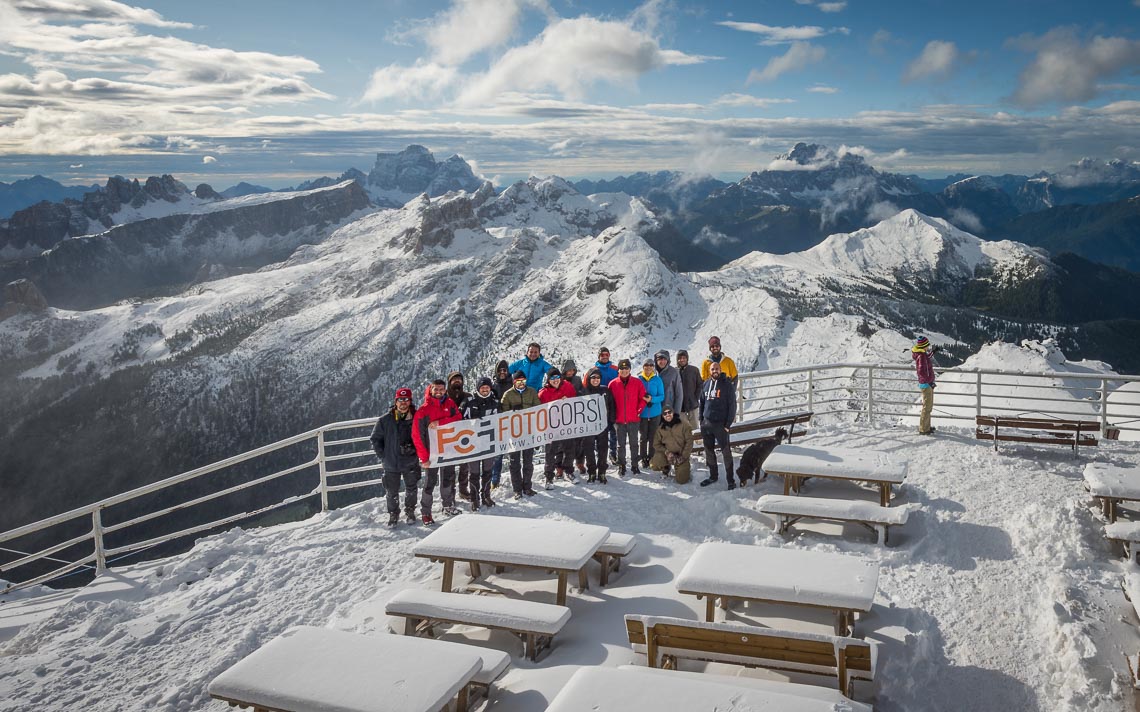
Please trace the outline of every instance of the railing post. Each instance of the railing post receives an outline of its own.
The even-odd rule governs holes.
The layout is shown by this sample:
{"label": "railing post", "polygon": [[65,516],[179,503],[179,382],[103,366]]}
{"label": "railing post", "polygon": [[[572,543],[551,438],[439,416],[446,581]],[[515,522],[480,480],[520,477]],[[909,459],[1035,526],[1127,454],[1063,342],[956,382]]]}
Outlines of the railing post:
{"label": "railing post", "polygon": [[1101,379],[1100,392],[1100,435],[1101,439],[1107,439],[1108,422],[1107,421],[1107,379]]}
{"label": "railing post", "polygon": [[94,543],[94,550],[97,576],[103,575],[107,570],[105,551],[103,539],[103,530],[101,518],[101,507],[97,507],[92,513],[92,518],[93,524],[92,535]]}
{"label": "railing post", "polygon": [[813,392],[814,388],[813,381],[814,367],[808,369],[807,390],[807,407],[808,411],[814,411],[813,402],[814,396]]}
{"label": "railing post", "polygon": [[328,494],[327,473],[325,455],[325,431],[322,427],[317,436],[318,456],[318,462],[320,481],[321,512],[327,512],[329,508],[328,503]]}
{"label": "railing post", "polygon": [[868,402],[867,407],[868,423],[873,426],[874,408],[873,371],[873,366],[868,366],[867,400]]}
{"label": "railing post", "polygon": [[979,370],[976,374],[976,417],[980,417],[982,414],[982,374]]}
{"label": "railing post", "polygon": [[744,394],[743,396],[744,384],[742,381],[738,381],[736,392],[737,400],[737,406],[738,410],[736,419],[738,423],[743,420],[744,416]]}

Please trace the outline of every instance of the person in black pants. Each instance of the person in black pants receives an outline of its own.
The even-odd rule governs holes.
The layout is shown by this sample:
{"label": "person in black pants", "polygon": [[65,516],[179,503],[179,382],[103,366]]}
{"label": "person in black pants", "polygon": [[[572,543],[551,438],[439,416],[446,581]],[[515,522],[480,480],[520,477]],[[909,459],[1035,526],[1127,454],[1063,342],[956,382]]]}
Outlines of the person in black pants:
{"label": "person in black pants", "polygon": [[716,450],[719,448],[724,464],[728,490],[735,489],[733,474],[733,460],[729,439],[729,429],[733,422],[736,412],[735,386],[729,378],[722,373],[719,363],[711,362],[709,369],[709,377],[702,386],[700,405],[701,429],[709,477],[700,483],[703,488],[719,480]]}
{"label": "person in black pants", "polygon": [[412,403],[412,391],[407,388],[401,388],[396,391],[394,406],[386,413],[380,417],[370,437],[370,441],[374,451],[384,464],[383,480],[389,517],[388,526],[394,526],[398,523],[399,503],[399,488],[402,480],[405,490],[405,513],[408,524],[417,524],[415,512],[418,501],[418,485],[421,475],[418,457],[412,438],[412,429],[415,409]]}

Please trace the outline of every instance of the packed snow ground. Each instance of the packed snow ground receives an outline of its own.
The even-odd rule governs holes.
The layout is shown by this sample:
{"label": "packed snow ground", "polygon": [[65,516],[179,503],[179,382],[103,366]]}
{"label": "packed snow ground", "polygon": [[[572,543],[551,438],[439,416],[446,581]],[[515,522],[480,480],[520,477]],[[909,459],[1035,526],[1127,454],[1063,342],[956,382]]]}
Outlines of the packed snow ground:
{"label": "packed snow ground", "polygon": [[[1140,465],[1140,452],[1128,444],[1110,442],[1079,460],[1063,449],[1012,445],[998,454],[964,430],[919,437],[910,427],[876,428],[816,427],[803,444],[884,452],[910,462],[909,478],[895,502],[918,505],[908,524],[891,532],[892,547],[882,548],[860,527],[801,523],[789,539],[772,532],[772,519],[757,512],[757,497],[781,490],[777,478],[729,493],[719,486],[676,485],[654,473],[611,482],[608,486],[562,484],[516,504],[505,497],[493,514],[590,522],[637,534],[637,547],[607,588],[597,588],[597,567],[591,564],[592,589],[569,595],[572,617],[549,653],[536,664],[523,659],[518,641],[502,633],[454,627],[443,636],[510,651],[513,667],[499,683],[493,708],[506,712],[543,709],[579,666],[640,663],[626,641],[623,617],[628,612],[699,619],[704,603],[676,593],[674,579],[699,542],[714,541],[855,554],[879,561],[882,573],[873,611],[857,622],[857,632],[882,644],[874,703],[876,710],[1123,710],[1132,704],[1123,655],[1140,650],[1133,612],[1119,590],[1127,566],[1102,538],[1102,522],[1082,486],[1081,470],[1089,460]],[[383,604],[402,588],[438,588],[442,568],[410,554],[428,530],[420,526],[384,527],[384,502],[373,500],[297,523],[207,537],[184,555],[114,571],[0,645],[0,710],[225,710],[205,695],[210,679],[290,626],[306,623],[383,636],[391,624]],[[729,618],[794,629],[827,632],[832,617],[775,606],[736,607]],[[473,584],[542,602],[553,602],[553,578],[508,572]],[[875,500],[876,492],[848,484],[813,481],[803,494]],[[22,614],[27,598],[0,606],[0,624]],[[725,666],[709,666],[724,674],[766,675]]]}

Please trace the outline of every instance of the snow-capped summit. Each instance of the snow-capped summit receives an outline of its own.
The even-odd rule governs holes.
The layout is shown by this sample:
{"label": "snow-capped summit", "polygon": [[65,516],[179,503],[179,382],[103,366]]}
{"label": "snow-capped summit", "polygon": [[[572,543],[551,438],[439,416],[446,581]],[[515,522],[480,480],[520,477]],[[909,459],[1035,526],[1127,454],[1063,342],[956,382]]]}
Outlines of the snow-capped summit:
{"label": "snow-capped summit", "polygon": [[517,182],[479,208],[479,215],[490,226],[528,227],[541,230],[548,234],[565,234],[588,235],[596,234],[616,221],[615,212],[603,207],[580,193],[568,181],[556,176],[541,178],[533,176],[527,180]]}
{"label": "snow-capped summit", "polygon": [[365,186],[375,202],[384,207],[398,207],[420,193],[425,193],[433,198],[457,190],[473,192],[479,189],[483,182],[474,175],[466,161],[458,155],[453,155],[441,163],[437,162],[433,154],[424,146],[412,144],[400,152],[377,152],[375,163],[367,178]]}

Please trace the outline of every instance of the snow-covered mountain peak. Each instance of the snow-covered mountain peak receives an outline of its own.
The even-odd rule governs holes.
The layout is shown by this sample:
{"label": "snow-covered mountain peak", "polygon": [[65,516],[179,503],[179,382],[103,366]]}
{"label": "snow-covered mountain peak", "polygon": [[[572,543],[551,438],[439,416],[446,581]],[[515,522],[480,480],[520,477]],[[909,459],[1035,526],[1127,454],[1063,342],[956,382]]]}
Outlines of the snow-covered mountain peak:
{"label": "snow-covered mountain peak", "polygon": [[568,182],[557,176],[541,178],[532,176],[528,180],[516,182],[497,196],[483,204],[478,211],[479,216],[488,226],[505,227],[528,227],[552,234],[595,235],[616,221],[614,213],[579,192]]}
{"label": "snow-covered mountain peak", "polygon": [[453,155],[442,162],[437,162],[433,154],[423,146],[413,144],[398,152],[378,152],[373,168],[369,172],[365,186],[374,202],[383,207],[399,207],[420,193],[435,197],[454,191],[476,192],[483,182],[473,174],[469,164],[461,156]]}

